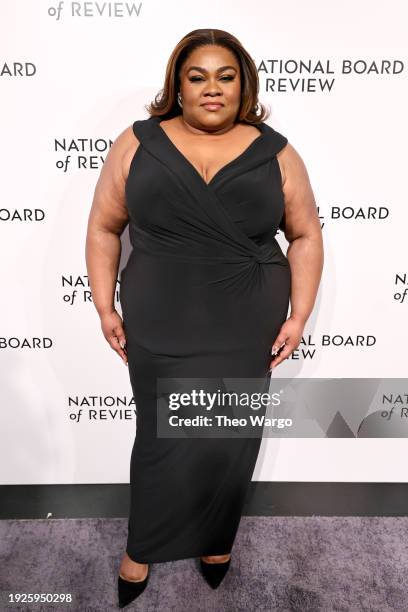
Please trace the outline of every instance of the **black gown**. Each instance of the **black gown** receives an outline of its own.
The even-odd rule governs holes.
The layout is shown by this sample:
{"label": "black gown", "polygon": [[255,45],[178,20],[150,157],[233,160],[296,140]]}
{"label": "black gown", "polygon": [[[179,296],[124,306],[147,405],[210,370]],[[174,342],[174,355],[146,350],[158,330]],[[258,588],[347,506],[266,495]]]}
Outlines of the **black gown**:
{"label": "black gown", "polygon": [[288,139],[265,123],[258,124],[260,134],[240,155],[222,167],[208,184],[162,129],[159,117],[134,121],[133,130],[140,143],[131,162],[126,188],[130,238],[133,249],[120,278],[120,299],[127,346],[129,376],[136,407],[136,434],[130,462],[130,509],[126,550],[130,558],[140,563],[161,562],[186,558],[230,553],[240,521],[244,501],[257,459],[261,437],[233,438],[190,437],[173,439],[157,436],[157,379],[179,377],[246,377],[267,378],[272,344],[288,314],[291,279],[289,262],[274,237],[283,216],[284,202],[279,165],[275,155],[287,144]]}

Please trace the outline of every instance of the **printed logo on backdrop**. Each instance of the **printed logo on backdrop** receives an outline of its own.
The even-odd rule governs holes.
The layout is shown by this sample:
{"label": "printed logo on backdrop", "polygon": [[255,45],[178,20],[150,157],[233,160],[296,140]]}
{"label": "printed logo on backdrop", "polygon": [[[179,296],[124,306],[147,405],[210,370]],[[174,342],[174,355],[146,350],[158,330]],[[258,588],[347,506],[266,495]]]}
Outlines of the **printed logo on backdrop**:
{"label": "printed logo on backdrop", "polygon": [[61,20],[65,17],[78,19],[79,18],[110,18],[121,19],[140,17],[143,3],[121,2],[89,1],[87,0],[82,2],[78,1],[65,2],[61,0],[48,8],[48,15],[56,20]]}
{"label": "printed logo on backdrop", "polygon": [[29,350],[48,349],[53,346],[53,340],[49,337],[40,337],[33,336],[29,337],[21,336],[0,336],[0,350],[8,350],[6,349],[14,350]]}
{"label": "printed logo on backdrop", "polygon": [[321,206],[317,205],[316,206],[321,228],[323,230],[326,224],[325,220],[327,216],[332,223],[335,222],[349,222],[356,221],[360,222],[365,221],[372,223],[374,221],[383,221],[388,218],[390,214],[390,210],[388,206],[370,204],[363,206],[356,206],[349,204],[339,204],[335,205],[329,204],[328,207],[329,211],[326,216],[321,210]]}
{"label": "printed logo on backdrop", "polygon": [[33,63],[28,61],[26,62],[7,60],[7,61],[0,63],[0,77],[6,78],[9,77],[30,77],[35,75],[37,71],[36,65]]}
{"label": "printed logo on backdrop", "polygon": [[111,139],[107,140],[103,138],[63,138],[54,138],[54,152],[57,154],[56,167],[64,173],[71,171],[82,170],[99,170],[102,166],[109,150],[113,143]]}
{"label": "printed logo on backdrop", "polygon": [[336,78],[340,77],[344,80],[351,77],[360,78],[377,78],[388,79],[394,77],[398,78],[405,70],[405,65],[403,61],[398,59],[347,59],[338,60],[328,59],[286,59],[262,59],[258,65],[258,71],[260,78],[260,90],[265,92],[284,93],[329,93],[334,89]]}
{"label": "printed logo on backdrop", "polygon": [[335,350],[345,352],[352,350],[361,352],[365,350],[369,350],[377,344],[377,337],[373,335],[363,334],[357,334],[349,335],[346,333],[330,334],[332,333],[323,333],[320,335],[306,334],[302,336],[301,340],[299,345],[284,362],[297,361],[312,361],[318,358],[318,351],[324,350]]}
{"label": "printed logo on backdrop", "polygon": [[126,421],[135,421],[137,415],[135,402],[133,397],[121,396],[109,396],[92,395],[88,396],[70,396],[67,398],[68,406],[68,420],[78,424],[82,422],[105,422],[112,423]]}
{"label": "printed logo on backdrop", "polygon": [[401,274],[397,273],[395,274],[394,285],[396,286],[397,290],[394,289],[394,300],[400,303],[407,303],[408,301],[407,295],[408,291],[408,273],[407,272]]}
{"label": "printed logo on backdrop", "polygon": [[388,218],[390,211],[388,207],[379,205],[377,206],[369,205],[365,206],[339,205],[335,206],[330,204],[330,219],[336,221],[348,221],[352,220],[363,221],[382,221]]}
{"label": "printed logo on backdrop", "polygon": [[[87,274],[80,275],[70,274],[61,275],[62,301],[66,303],[69,306],[73,306],[85,304],[93,305],[93,301],[88,276]],[[118,278],[117,280],[114,297],[115,302],[120,303],[120,281]]]}
{"label": "printed logo on backdrop", "polygon": [[0,222],[14,222],[19,223],[24,222],[28,223],[44,221],[45,217],[45,210],[38,208],[0,208]]}

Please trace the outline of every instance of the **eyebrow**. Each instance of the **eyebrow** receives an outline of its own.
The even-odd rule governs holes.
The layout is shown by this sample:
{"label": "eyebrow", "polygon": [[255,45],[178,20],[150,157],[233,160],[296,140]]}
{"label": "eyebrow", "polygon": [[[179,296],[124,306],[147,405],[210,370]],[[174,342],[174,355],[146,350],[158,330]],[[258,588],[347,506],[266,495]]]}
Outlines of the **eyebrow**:
{"label": "eyebrow", "polygon": [[[207,73],[209,71],[208,70],[202,67],[198,66],[190,66],[187,71],[188,72],[193,69],[199,71],[203,73]],[[236,69],[234,66],[230,65],[224,65],[226,66],[219,67],[216,71],[216,72],[220,72],[227,69],[232,69],[236,71]]]}

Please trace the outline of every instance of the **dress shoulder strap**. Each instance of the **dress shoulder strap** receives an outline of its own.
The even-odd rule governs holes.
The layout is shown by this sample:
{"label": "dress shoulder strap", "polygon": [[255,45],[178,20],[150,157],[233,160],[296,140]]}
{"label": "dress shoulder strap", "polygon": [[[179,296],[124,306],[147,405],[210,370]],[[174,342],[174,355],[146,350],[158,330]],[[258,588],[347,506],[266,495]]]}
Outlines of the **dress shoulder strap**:
{"label": "dress shoulder strap", "polygon": [[275,155],[288,144],[288,138],[281,133],[270,126],[266,123],[262,123],[264,128],[269,137],[269,141],[271,144],[271,148],[274,156]]}
{"label": "dress shoulder strap", "polygon": [[134,121],[133,126],[132,124],[133,131],[138,140],[142,143],[147,138],[150,133],[151,128],[152,124],[152,118],[150,117],[148,118]]}

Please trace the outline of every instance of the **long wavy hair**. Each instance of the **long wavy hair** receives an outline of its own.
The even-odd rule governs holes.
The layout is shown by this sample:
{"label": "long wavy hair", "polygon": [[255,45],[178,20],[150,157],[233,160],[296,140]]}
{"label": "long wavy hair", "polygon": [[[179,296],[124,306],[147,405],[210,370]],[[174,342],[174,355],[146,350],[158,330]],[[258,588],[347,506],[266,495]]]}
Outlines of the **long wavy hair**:
{"label": "long wavy hair", "polygon": [[178,43],[172,52],[167,64],[163,88],[159,92],[151,103],[145,106],[150,116],[157,116],[163,119],[169,119],[183,113],[177,102],[177,93],[180,88],[180,70],[183,63],[192,51],[203,45],[217,45],[226,48],[232,52],[236,58],[240,67],[241,83],[241,101],[237,116],[237,120],[241,122],[255,125],[264,121],[271,113],[258,101],[259,85],[258,75],[254,61],[236,37],[225,31],[217,29],[196,29],[184,36]]}

